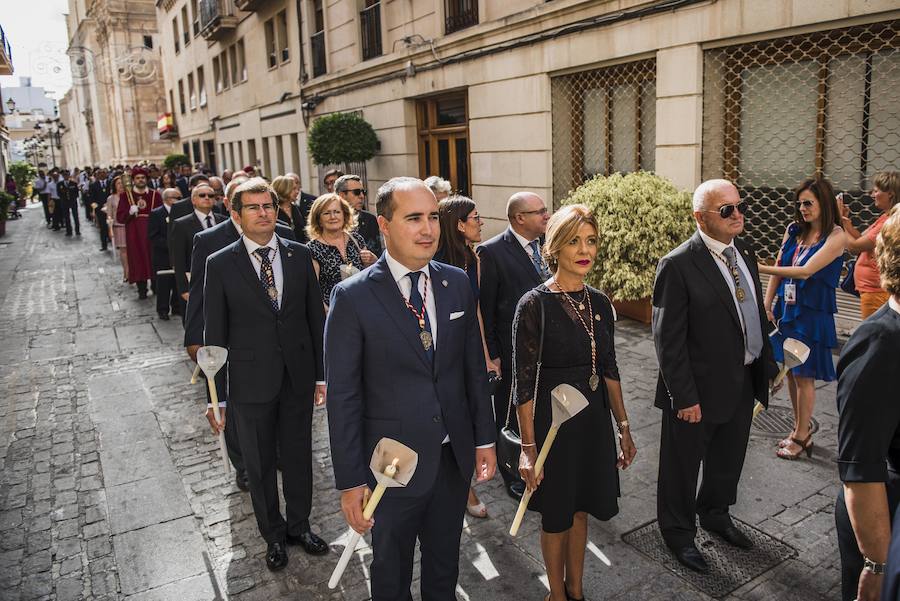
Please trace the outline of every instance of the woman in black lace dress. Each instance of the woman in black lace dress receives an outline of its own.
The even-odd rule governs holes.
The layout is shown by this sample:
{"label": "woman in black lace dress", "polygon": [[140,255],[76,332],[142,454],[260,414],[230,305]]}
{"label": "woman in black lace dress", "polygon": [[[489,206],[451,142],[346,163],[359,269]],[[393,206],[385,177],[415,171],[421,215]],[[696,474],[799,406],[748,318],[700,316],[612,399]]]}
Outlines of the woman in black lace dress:
{"label": "woman in black lace dress", "polygon": [[[543,252],[554,276],[522,297],[514,319],[513,395],[521,429],[520,472],[529,489],[536,490],[528,508],[542,514],[541,545],[550,586],[549,601],[583,600],[582,581],[588,514],[605,521],[618,513],[619,482],[617,468],[626,469],[637,453],[630,434],[616,362],[614,344],[614,313],[608,297],[583,283],[597,255],[597,225],[588,207],[574,204],[558,211],[549,221]],[[586,396],[590,405],[562,425],[540,476],[535,477],[534,464],[551,424],[551,390],[562,382],[573,386]],[[618,456],[610,411],[616,420],[622,454]]]}

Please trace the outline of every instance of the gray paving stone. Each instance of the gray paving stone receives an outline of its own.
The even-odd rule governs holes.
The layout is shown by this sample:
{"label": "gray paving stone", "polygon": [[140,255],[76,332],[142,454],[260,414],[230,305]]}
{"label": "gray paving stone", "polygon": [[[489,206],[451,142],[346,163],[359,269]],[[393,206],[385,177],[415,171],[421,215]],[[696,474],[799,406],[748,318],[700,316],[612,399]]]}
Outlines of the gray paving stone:
{"label": "gray paving stone", "polygon": [[114,535],[193,514],[187,501],[181,480],[176,473],[166,473],[155,477],[151,477],[107,488],[110,527]]}
{"label": "gray paving stone", "polygon": [[210,600],[216,598],[216,592],[208,574],[204,574],[180,580],[155,588],[125,597],[125,601],[169,601],[176,599]]}
{"label": "gray paving stone", "polygon": [[114,542],[116,561],[119,567],[122,592],[126,596],[154,588],[193,576],[207,573],[204,558],[206,552],[202,539],[196,531],[194,518],[186,517],[164,523],[150,526],[114,536]]}
{"label": "gray paving stone", "polygon": [[171,472],[174,468],[169,453],[162,440],[158,439],[140,440],[131,445],[124,445],[113,448],[102,448],[100,453],[103,472],[106,486],[115,486]]}

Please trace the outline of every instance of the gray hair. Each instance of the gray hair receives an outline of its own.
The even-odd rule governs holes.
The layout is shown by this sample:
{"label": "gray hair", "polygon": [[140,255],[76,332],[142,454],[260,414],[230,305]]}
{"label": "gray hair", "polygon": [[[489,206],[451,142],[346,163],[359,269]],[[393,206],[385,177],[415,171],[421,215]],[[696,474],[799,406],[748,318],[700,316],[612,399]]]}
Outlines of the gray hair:
{"label": "gray hair", "polygon": [[225,187],[224,180],[220,177],[216,176],[212,176],[209,178],[209,182],[211,186],[211,188],[213,183],[218,183],[219,185],[219,189],[224,191],[224,185]]}
{"label": "gray hair", "polygon": [[452,187],[450,182],[438,176],[430,176],[424,180],[425,185],[429,187],[435,194],[440,193],[445,193],[450,194]]}
{"label": "gray hair", "polygon": [[199,193],[198,191],[203,187],[208,187],[212,190],[212,187],[207,179],[206,181],[199,182],[191,189],[191,193],[190,195],[192,199]]}
{"label": "gray hair", "polygon": [[263,177],[254,177],[240,183],[235,190],[231,204],[232,210],[240,212],[242,208],[242,198],[245,193],[261,193],[265,192],[269,194],[272,200],[273,204],[277,204],[275,195],[269,183]]}
{"label": "gray hair", "polygon": [[350,174],[346,174],[341,176],[335,181],[333,186],[334,192],[339,193],[346,192],[346,187],[349,181],[355,181],[362,184],[362,180],[358,175]]}
{"label": "gray hair", "polygon": [[393,196],[394,191],[411,188],[425,184],[417,178],[405,176],[401,176],[392,178],[379,187],[376,197],[376,211],[378,215],[383,216],[390,221],[392,218],[395,207]]}
{"label": "gray hair", "polygon": [[734,187],[733,183],[724,179],[711,179],[703,182],[695,189],[692,199],[692,210],[695,212],[701,212],[708,206],[711,199],[717,197],[721,192],[723,188]]}
{"label": "gray hair", "polygon": [[176,199],[181,199],[181,191],[177,188],[166,188],[162,193],[162,197],[164,201],[170,194]]}

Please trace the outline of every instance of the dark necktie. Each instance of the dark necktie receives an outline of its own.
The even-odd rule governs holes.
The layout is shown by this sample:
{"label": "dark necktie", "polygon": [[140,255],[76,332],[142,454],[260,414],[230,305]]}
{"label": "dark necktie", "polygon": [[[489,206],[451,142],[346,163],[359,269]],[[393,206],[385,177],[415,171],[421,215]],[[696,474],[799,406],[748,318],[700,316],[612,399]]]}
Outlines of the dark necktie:
{"label": "dark necktie", "polygon": [[727,259],[729,269],[738,281],[738,287],[744,291],[743,295],[738,295],[738,303],[743,319],[745,331],[745,349],[754,358],[760,355],[763,345],[761,326],[757,304],[753,300],[750,284],[747,280],[743,272],[738,266],[735,254],[735,249],[731,247],[726,247],[723,252]]}
{"label": "dark necktie", "polygon": [[278,299],[278,294],[275,282],[274,272],[272,264],[269,258],[269,254],[272,249],[268,247],[259,247],[254,252],[261,260],[260,279],[265,293],[271,304],[272,309],[276,312],[279,310]]}
{"label": "dark necktie", "polygon": [[212,227],[212,220],[211,215],[207,215],[205,219],[206,225],[206,229]]}
{"label": "dark necktie", "polygon": [[538,275],[546,279],[547,275],[540,253],[538,240],[533,240],[528,244],[532,251],[531,258]]}
{"label": "dark necktie", "polygon": [[[424,320],[424,324],[418,324],[421,330],[428,334],[428,339],[432,341],[426,346],[425,352],[429,360],[433,362],[434,354],[434,343],[430,336],[431,332],[430,322],[427,311],[424,307],[423,299],[418,287],[419,277],[424,274],[420,271],[415,271],[407,274],[411,282],[411,287],[409,303],[417,315],[422,315]],[[423,330],[422,325],[425,325]]]}

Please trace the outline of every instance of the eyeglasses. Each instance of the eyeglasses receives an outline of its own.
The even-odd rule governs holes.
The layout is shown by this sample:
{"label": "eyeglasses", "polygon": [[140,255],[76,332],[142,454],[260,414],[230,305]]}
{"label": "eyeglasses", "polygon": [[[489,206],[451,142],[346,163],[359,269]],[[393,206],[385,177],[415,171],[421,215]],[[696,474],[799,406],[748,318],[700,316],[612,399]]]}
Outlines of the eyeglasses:
{"label": "eyeglasses", "polygon": [[367,194],[367,190],[363,188],[359,189],[354,189],[346,190],[347,193],[351,193],[357,196],[362,196]]}
{"label": "eyeglasses", "polygon": [[542,208],[537,210],[526,211],[522,211],[518,214],[523,214],[527,215],[532,214],[546,215],[548,213],[548,209],[545,207]]}
{"label": "eyeglasses", "polygon": [[799,207],[806,208],[812,208],[814,204],[814,202],[809,200],[804,200],[797,203]]}
{"label": "eyeglasses", "polygon": [[746,213],[749,207],[749,203],[746,201],[742,201],[736,204],[728,204],[720,206],[718,209],[712,210],[705,210],[702,212],[718,213],[721,218],[724,219],[731,217],[736,208],[742,215]]}
{"label": "eyeglasses", "polygon": [[483,221],[480,215],[475,214],[477,215],[470,215],[463,221],[473,220],[479,223]]}
{"label": "eyeglasses", "polygon": [[253,204],[243,205],[242,209],[243,208],[252,213],[269,212],[274,212],[275,208],[274,204],[267,203],[262,205],[258,204]]}

